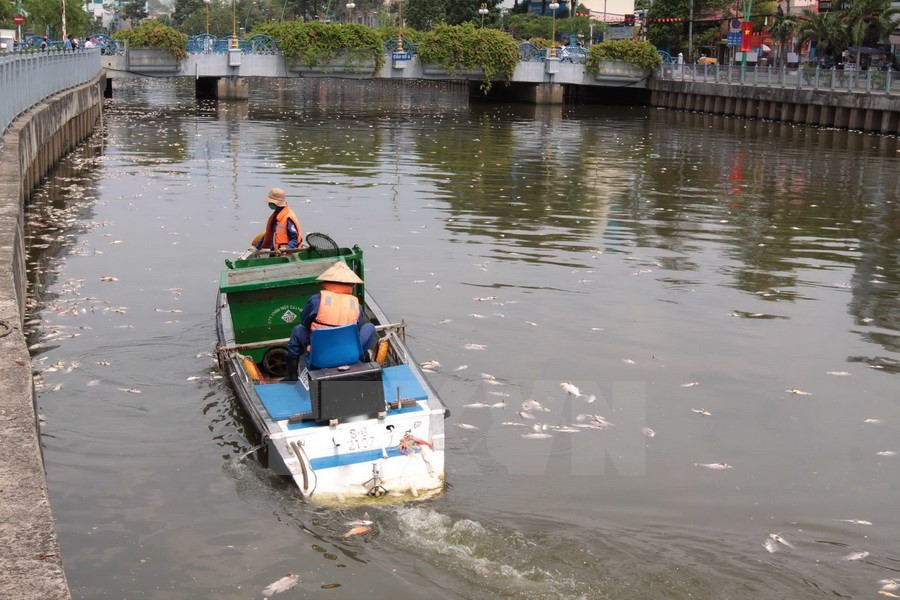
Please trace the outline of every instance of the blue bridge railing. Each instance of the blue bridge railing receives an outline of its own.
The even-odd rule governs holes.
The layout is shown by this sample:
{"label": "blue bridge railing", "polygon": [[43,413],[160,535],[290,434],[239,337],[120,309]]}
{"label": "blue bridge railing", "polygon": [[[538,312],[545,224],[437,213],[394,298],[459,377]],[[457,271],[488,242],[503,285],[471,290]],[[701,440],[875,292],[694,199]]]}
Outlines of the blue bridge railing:
{"label": "blue bridge railing", "polygon": [[[204,54],[226,53],[232,46],[232,36],[218,37],[211,34],[201,34],[188,37],[187,53],[192,54]],[[244,54],[251,54],[270,55],[279,52],[278,42],[269,36],[261,34],[257,34],[245,39],[237,39],[237,45]]]}
{"label": "blue bridge railing", "polygon": [[[555,53],[561,62],[578,63],[585,63],[588,54],[587,49],[576,45],[558,46]],[[544,61],[548,53],[548,49],[543,49],[530,42],[524,42],[520,44],[520,60],[523,62],[537,62]]]}
{"label": "blue bridge railing", "polygon": [[[123,50],[122,46],[113,38],[105,34],[92,34],[79,41],[82,48],[85,41],[89,40],[93,43],[95,47],[100,48],[102,55],[120,54]],[[36,48],[40,48],[42,41],[42,36],[38,35],[31,35],[24,38],[22,45],[23,49]],[[63,40],[47,40],[48,49],[64,49],[65,45]]]}

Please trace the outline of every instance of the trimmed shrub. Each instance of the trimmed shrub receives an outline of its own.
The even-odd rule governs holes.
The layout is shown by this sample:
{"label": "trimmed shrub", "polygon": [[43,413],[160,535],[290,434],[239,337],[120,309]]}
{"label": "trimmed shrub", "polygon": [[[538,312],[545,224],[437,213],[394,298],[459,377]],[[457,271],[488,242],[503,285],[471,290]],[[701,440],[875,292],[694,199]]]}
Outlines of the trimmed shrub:
{"label": "trimmed shrub", "polygon": [[167,51],[177,60],[181,60],[187,57],[187,36],[174,29],[154,20],[145,22],[135,27],[117,32],[112,36],[119,41],[127,41],[131,48],[155,48]]}
{"label": "trimmed shrub", "polygon": [[508,34],[494,29],[478,28],[471,22],[456,26],[440,24],[431,31],[422,34],[418,43],[418,56],[423,63],[447,69],[451,74],[463,69],[479,69],[485,74],[481,89],[486,94],[491,88],[493,79],[498,76],[508,79],[512,77],[519,60],[519,44]]}
{"label": "trimmed shrub", "polygon": [[661,57],[654,46],[646,41],[624,40],[607,40],[590,47],[586,65],[586,70],[594,76],[598,73],[601,61],[619,60],[648,71],[655,69],[661,62]]}
{"label": "trimmed shrub", "polygon": [[364,25],[352,24],[325,23],[318,21],[305,22],[301,21],[283,21],[258,24],[253,30],[252,34],[265,34],[277,40],[286,60],[291,66],[302,65],[307,67],[326,66],[329,61],[339,57],[348,59],[352,63],[362,64],[368,61],[374,61],[376,70],[382,66],[385,59],[382,41],[375,30]]}

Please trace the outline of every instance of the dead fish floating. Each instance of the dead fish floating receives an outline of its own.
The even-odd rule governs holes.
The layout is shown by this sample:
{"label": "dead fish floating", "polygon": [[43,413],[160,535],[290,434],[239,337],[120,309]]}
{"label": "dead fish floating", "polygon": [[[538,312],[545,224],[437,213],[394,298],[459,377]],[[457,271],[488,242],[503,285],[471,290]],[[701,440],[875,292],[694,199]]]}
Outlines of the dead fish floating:
{"label": "dead fish floating", "polygon": [[734,467],[726,463],[694,463],[694,466],[706,468],[714,470],[724,470],[731,469]]}
{"label": "dead fish floating", "polygon": [[551,434],[535,432],[535,433],[522,434],[522,437],[526,439],[546,439],[554,437]]}
{"label": "dead fish floating", "polygon": [[290,573],[288,575],[272,583],[262,590],[262,595],[266,598],[279,594],[291,589],[300,583],[300,577],[294,574]]}
{"label": "dead fish floating", "polygon": [[686,388],[694,387],[699,385],[699,381],[690,381],[692,382],[685,383],[680,385],[679,387]]}
{"label": "dead fish floating", "polygon": [[871,554],[867,551],[861,551],[855,552],[850,553],[843,557],[843,560],[850,561],[859,561],[864,559]]}
{"label": "dead fish floating", "polygon": [[691,411],[697,414],[704,416],[710,416],[713,414],[707,410],[703,408],[698,409],[696,408],[691,408]]}
{"label": "dead fish floating", "polygon": [[838,521],[852,524],[859,525],[871,526],[872,522],[866,520],[852,519],[839,519]]}
{"label": "dead fish floating", "polygon": [[811,396],[814,394],[798,389],[787,389],[786,392],[793,395],[807,396]]}
{"label": "dead fish floating", "polygon": [[794,545],[788,541],[779,533],[773,533],[769,534],[769,538],[773,541],[777,543],[785,546],[789,548],[794,549]]}
{"label": "dead fish floating", "polygon": [[372,531],[371,527],[364,525],[359,525],[352,528],[346,532],[342,536],[343,538],[347,538],[368,533]]}
{"label": "dead fish floating", "polygon": [[648,427],[644,427],[641,431],[646,437],[651,438],[655,437],[656,433],[653,429]]}
{"label": "dead fish floating", "polygon": [[480,428],[477,426],[465,423],[455,423],[454,425],[458,428],[465,430],[476,430]]}

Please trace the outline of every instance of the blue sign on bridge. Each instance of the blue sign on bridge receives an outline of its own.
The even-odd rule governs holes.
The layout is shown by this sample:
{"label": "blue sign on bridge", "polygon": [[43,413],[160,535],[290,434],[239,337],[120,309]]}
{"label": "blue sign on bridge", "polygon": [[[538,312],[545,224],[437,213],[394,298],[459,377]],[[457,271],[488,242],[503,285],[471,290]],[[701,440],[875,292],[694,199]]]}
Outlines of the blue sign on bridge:
{"label": "blue sign on bridge", "polygon": [[412,58],[412,53],[406,52],[392,52],[392,60],[400,60],[398,61],[411,60]]}

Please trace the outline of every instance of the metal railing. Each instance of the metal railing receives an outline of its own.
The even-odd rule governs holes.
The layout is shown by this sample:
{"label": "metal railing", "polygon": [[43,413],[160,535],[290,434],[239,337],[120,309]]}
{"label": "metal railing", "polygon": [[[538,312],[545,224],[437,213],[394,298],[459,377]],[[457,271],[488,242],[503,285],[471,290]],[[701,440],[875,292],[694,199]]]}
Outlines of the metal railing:
{"label": "metal railing", "polygon": [[102,67],[100,49],[93,49],[63,52],[59,51],[27,51],[0,55],[0,135],[4,134],[11,123],[21,114],[48,97],[68,88],[82,84],[99,75]]}
{"label": "metal railing", "polygon": [[257,34],[245,39],[238,38],[235,42],[232,36],[217,37],[211,34],[200,34],[188,37],[187,52],[191,54],[218,54],[227,53],[231,47],[238,47],[245,54],[256,54],[271,55],[279,52],[278,42],[269,36],[262,34]]}
{"label": "metal railing", "polygon": [[668,80],[779,88],[892,94],[900,92],[900,72],[875,70],[859,71],[805,67],[790,69],[786,67],[769,67],[730,65],[707,65],[663,64],[658,71],[658,78]]}

